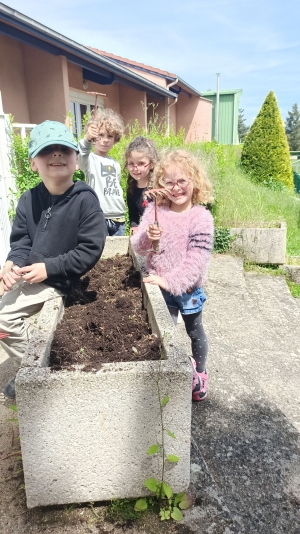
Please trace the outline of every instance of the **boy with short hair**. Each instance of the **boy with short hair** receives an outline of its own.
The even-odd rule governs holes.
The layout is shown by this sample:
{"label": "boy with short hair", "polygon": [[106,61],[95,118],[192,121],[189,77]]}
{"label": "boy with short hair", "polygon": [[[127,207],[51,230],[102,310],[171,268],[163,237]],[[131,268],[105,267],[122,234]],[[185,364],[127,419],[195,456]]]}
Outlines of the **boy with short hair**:
{"label": "boy with short hair", "polygon": [[[78,147],[71,133],[64,124],[53,121],[46,121],[32,129],[28,151],[32,170],[37,171],[42,181],[39,185],[25,192],[21,197],[18,204],[11,234],[11,249],[8,255],[6,264],[0,277],[4,288],[4,294],[0,302],[0,343],[18,368],[27,346],[27,338],[24,319],[40,311],[44,302],[70,293],[75,282],[96,264],[100,257],[105,243],[106,234],[104,217],[96,194],[88,185],[81,181],[73,182],[73,174],[76,168]],[[4,395],[11,399],[15,397],[14,377],[3,389]]]}
{"label": "boy with short hair", "polygon": [[[79,152],[78,163],[79,167],[85,174],[87,183],[96,191],[104,214],[108,236],[121,236],[125,235],[125,213],[126,209],[122,189],[120,182],[121,178],[121,171],[120,164],[108,155],[109,151],[113,146],[117,142],[121,139],[124,129],[123,119],[111,109],[104,109],[97,114],[95,118],[91,118],[87,123],[85,129],[85,137],[79,143]],[[94,143],[94,152],[90,151]]]}

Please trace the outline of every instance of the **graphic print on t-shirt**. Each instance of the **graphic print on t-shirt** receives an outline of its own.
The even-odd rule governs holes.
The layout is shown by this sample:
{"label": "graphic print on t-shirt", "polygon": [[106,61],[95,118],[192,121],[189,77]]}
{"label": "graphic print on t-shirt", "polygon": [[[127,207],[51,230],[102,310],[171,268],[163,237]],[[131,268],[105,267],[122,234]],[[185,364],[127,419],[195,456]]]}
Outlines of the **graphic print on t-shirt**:
{"label": "graphic print on t-shirt", "polygon": [[101,161],[101,175],[106,181],[106,186],[104,189],[104,195],[106,196],[110,196],[114,195],[116,196],[120,196],[120,192],[118,188],[118,184],[116,176],[116,170],[114,166],[110,165],[104,165]]}

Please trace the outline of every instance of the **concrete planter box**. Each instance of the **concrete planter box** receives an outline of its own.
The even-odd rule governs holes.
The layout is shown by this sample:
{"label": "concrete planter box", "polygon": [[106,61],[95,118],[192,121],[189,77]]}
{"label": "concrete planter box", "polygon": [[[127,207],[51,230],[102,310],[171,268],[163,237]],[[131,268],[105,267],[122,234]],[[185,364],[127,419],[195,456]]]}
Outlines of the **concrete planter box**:
{"label": "concrete planter box", "polygon": [[277,264],[281,265],[285,264],[286,258],[286,223],[279,223],[278,227],[268,228],[232,228],[230,231],[231,236],[236,237],[231,244],[230,249],[233,252],[241,255],[246,259],[252,262],[260,264]]}
{"label": "concrete planter box", "polygon": [[300,285],[300,265],[286,265],[285,264],[284,269],[288,276],[290,280],[296,284]]}
{"label": "concrete planter box", "polygon": [[[33,335],[21,369],[17,374],[16,385],[22,455],[28,508],[65,503],[99,501],[115,498],[137,497],[149,494],[142,482],[149,477],[160,477],[161,455],[147,456],[146,452],[150,445],[161,442],[159,407],[156,382],[159,375],[162,396],[169,395],[170,399],[164,410],[165,426],[176,434],[176,440],[166,436],[166,451],[180,456],[179,464],[168,464],[165,478],[176,493],[188,488],[190,476],[191,396],[192,371],[188,359],[159,290],[156,286],[143,286],[143,294],[152,330],[163,339],[163,361],[118,363],[105,364],[98,372],[65,371],[51,372],[48,366],[51,342],[56,325],[63,313],[63,303],[46,302],[40,315],[38,327]],[[128,238],[108,238],[103,256],[107,257],[119,252],[128,252]],[[140,268],[141,259],[133,255],[134,264]]]}

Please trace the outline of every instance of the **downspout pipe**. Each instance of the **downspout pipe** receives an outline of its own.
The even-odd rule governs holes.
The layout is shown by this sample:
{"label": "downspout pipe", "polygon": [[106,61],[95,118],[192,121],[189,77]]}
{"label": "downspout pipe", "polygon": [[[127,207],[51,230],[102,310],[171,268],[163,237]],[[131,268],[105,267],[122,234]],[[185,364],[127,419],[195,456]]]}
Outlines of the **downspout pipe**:
{"label": "downspout pipe", "polygon": [[[178,95],[173,102],[167,104],[167,136],[171,135],[170,134],[170,107],[171,107],[176,104],[178,100]],[[167,85],[167,90],[169,90],[169,88],[177,84],[178,82],[178,76],[174,81]],[[169,102],[169,99],[168,100]]]}

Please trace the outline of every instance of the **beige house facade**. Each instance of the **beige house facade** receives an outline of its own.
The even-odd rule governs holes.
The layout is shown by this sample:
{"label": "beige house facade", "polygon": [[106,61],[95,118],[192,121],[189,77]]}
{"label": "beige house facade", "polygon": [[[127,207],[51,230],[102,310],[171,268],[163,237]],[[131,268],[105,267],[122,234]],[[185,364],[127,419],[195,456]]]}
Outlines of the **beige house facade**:
{"label": "beige house facade", "polygon": [[186,131],[186,141],[203,140],[211,140],[212,130],[212,103],[199,92],[175,74],[125,58],[92,48],[92,50],[103,56],[113,60],[117,64],[122,66],[169,91],[175,95],[175,101],[166,99],[164,101],[153,98],[147,99],[147,116],[148,122],[153,116],[153,108],[160,119],[166,121],[176,132],[182,127]]}
{"label": "beige house facade", "polygon": [[172,74],[149,67],[141,68],[139,64],[81,45],[46,27],[5,5],[0,3],[0,89],[4,113],[13,115],[15,123],[36,124],[48,119],[66,122],[72,116],[73,131],[79,136],[81,132],[81,121],[84,114],[88,111],[92,112],[94,107],[94,97],[90,92],[102,93],[97,102],[98,107],[110,107],[122,115],[126,124],[136,120],[146,129],[154,108],[161,119],[176,131],[182,126],[185,130],[187,140],[211,140],[211,102],[203,97],[196,91]]}

